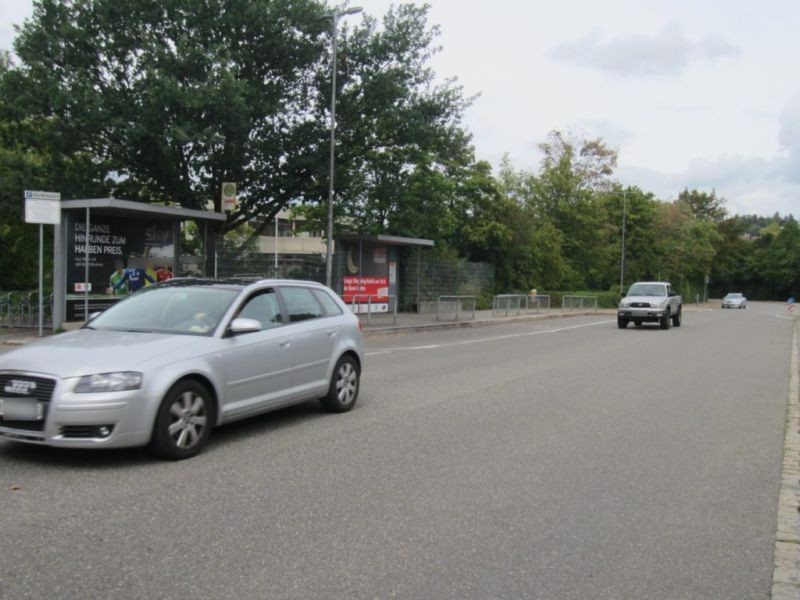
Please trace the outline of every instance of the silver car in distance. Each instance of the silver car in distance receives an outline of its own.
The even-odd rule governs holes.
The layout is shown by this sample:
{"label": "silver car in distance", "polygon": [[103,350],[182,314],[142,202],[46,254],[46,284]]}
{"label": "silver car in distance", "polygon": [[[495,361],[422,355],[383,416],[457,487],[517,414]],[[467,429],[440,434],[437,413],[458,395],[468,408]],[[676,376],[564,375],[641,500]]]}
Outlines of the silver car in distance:
{"label": "silver car in distance", "polygon": [[103,448],[147,445],[159,456],[179,460],[196,455],[205,445],[213,427],[297,403],[317,398],[328,412],[350,411],[358,396],[363,355],[360,322],[337,295],[325,286],[311,282],[270,280],[248,283],[193,279],[176,279],[141,289],[87,322],[81,329],[37,341],[0,356],[0,439],[62,447]]}
{"label": "silver car in distance", "polygon": [[734,308],[739,309],[743,309],[747,307],[747,300],[745,296],[741,293],[729,293],[721,300],[721,309],[730,309]]}

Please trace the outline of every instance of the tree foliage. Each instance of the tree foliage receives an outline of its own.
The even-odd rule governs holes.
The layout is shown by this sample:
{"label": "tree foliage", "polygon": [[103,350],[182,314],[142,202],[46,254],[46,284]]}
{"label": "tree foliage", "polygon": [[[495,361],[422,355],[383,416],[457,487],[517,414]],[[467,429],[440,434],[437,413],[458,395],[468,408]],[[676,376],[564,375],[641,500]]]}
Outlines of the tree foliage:
{"label": "tree foliage", "polygon": [[218,207],[221,181],[236,181],[242,193],[242,211],[229,222],[232,228],[248,214],[273,211],[298,195],[306,192],[322,129],[313,119],[307,100],[313,96],[312,70],[320,64],[324,42],[324,4],[310,0],[278,0],[270,2],[231,3],[220,0],[187,0],[165,3],[137,0],[121,3],[109,0],[42,0],[35,5],[33,18],[24,25],[15,45],[19,59],[20,106],[26,106],[29,118],[49,120],[58,139],[69,141],[63,153],[85,152],[104,167],[115,195],[140,201],[169,200],[188,208],[204,208],[212,199]]}
{"label": "tree foliage", "polygon": [[542,170],[547,171],[557,168],[557,164],[565,162],[570,165],[572,174],[576,180],[575,184],[582,189],[599,190],[609,189],[613,184],[611,178],[617,165],[618,152],[606,144],[601,138],[587,139],[575,133],[566,133],[559,130],[552,130],[548,135],[547,141],[540,144],[539,149],[543,153]]}
{"label": "tree foliage", "polygon": [[710,221],[716,223],[720,223],[726,216],[727,212],[724,206],[724,199],[717,196],[715,190],[710,193],[693,190],[684,189],[678,196],[677,204],[681,205],[686,208],[692,217],[696,219]]}
{"label": "tree foliage", "polygon": [[[439,30],[427,24],[427,7],[408,4],[391,8],[380,22],[369,16],[342,37],[339,51],[344,62],[337,85],[336,172],[336,221],[361,233],[384,233],[426,237],[441,243],[452,234],[454,224],[449,211],[451,200],[461,174],[474,160],[467,135],[461,123],[463,112],[470,102],[453,81],[437,82],[429,63],[436,50],[434,43]],[[306,216],[323,224],[326,205],[311,204],[304,211]],[[319,90],[329,93],[325,83],[330,74],[324,68],[319,74]],[[326,108],[325,97],[320,97],[318,105]],[[327,161],[320,163],[327,169]]]}
{"label": "tree foliage", "polygon": [[[221,182],[237,182],[241,209],[229,218],[226,230],[259,216],[264,224],[282,208],[300,203],[309,206],[309,215],[324,223],[328,181],[329,104],[331,72],[330,7],[318,0],[274,0],[270,2],[231,3],[224,0],[183,0],[166,3],[138,0],[121,3],[109,0],[41,0],[15,42],[21,65],[13,74],[19,90],[15,102],[20,118],[47,120],[66,157],[83,151],[98,165],[98,181],[105,181],[115,196],[142,201],[171,201],[188,208],[204,209],[211,201],[219,211]],[[405,5],[390,9],[381,25],[368,15],[359,26],[340,30],[337,91],[336,214],[368,233],[405,229],[414,224],[413,211],[425,210],[433,217],[443,195],[419,195],[426,185],[446,193],[447,168],[472,161],[469,139],[459,121],[468,101],[454,82],[437,83],[429,64],[438,30],[427,25],[427,7]],[[446,218],[437,223],[446,231]]]}
{"label": "tree foliage", "polygon": [[763,283],[773,298],[783,299],[791,295],[796,295],[800,287],[800,227],[795,220],[789,220],[783,227],[770,245],[761,255],[761,259],[758,270]]}

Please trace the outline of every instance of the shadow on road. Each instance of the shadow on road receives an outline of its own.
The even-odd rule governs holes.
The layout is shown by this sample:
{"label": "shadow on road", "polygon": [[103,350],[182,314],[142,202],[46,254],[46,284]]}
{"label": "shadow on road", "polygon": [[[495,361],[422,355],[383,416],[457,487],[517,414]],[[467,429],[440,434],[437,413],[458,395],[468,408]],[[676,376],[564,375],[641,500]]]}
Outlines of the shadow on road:
{"label": "shadow on road", "polygon": [[[0,440],[0,460],[52,467],[56,466],[68,469],[88,469],[95,470],[133,468],[159,463],[170,464],[151,455],[146,447],[111,449],[86,449],[50,447]],[[201,454],[190,460],[203,460],[204,456],[212,455],[227,448],[251,439],[269,435],[274,431],[305,424],[311,419],[330,417],[315,400],[222,426],[213,431],[207,447]]]}

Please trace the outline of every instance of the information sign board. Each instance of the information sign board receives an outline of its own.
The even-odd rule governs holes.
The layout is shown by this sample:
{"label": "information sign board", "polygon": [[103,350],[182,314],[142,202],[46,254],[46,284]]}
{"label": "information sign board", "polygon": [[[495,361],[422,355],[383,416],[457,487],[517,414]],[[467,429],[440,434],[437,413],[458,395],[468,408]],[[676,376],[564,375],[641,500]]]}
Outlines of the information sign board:
{"label": "information sign board", "polygon": [[25,220],[27,223],[44,224],[51,224],[56,225],[60,223],[61,219],[60,193],[26,190],[25,193]]}

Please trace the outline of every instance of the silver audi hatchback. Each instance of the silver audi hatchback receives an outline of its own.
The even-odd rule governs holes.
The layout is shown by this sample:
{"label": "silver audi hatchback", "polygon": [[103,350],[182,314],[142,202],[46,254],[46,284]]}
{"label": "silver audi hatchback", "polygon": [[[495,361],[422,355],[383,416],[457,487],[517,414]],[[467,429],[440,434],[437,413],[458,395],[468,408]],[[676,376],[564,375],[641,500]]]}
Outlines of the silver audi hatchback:
{"label": "silver audi hatchback", "polygon": [[358,396],[363,356],[360,321],[331,289],[313,282],[264,280],[249,284],[215,280],[175,279],[140,290],[88,321],[81,329],[43,339],[0,356],[0,439],[62,447],[103,448],[148,445],[158,456],[180,460],[200,453],[215,426],[317,398],[325,409],[336,413],[351,410]]}

